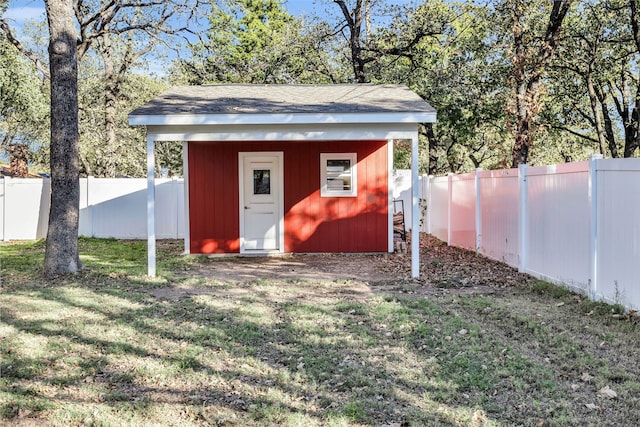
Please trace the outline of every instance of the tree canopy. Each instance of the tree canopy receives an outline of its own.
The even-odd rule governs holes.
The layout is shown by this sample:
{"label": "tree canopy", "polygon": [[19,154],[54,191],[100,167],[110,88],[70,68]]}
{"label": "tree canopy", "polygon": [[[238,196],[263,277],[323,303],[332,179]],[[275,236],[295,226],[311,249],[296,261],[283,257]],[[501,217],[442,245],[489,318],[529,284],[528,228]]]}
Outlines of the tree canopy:
{"label": "tree canopy", "polygon": [[[126,113],[173,84],[232,83],[402,83],[410,87],[438,109],[438,123],[421,127],[421,168],[430,174],[512,166],[525,161],[533,165],[585,159],[594,152],[613,157],[637,156],[640,148],[640,73],[640,29],[637,0],[532,1],[502,0],[492,2],[429,0],[401,6],[386,0],[322,0],[323,16],[295,16],[287,11],[286,2],[277,0],[228,0],[220,1],[172,0],[143,10],[144,2],[74,2],[79,32],[79,68],[80,174],[99,176],[144,176],[144,135],[126,125]],[[18,40],[5,19],[0,17],[2,59],[0,117],[3,138],[30,140],[31,163],[48,160],[48,59],[29,47],[39,42]],[[159,147],[158,168],[180,174],[180,150],[169,144]],[[397,167],[407,166],[407,150],[400,142],[396,151]],[[8,4],[2,0],[0,14]]]}

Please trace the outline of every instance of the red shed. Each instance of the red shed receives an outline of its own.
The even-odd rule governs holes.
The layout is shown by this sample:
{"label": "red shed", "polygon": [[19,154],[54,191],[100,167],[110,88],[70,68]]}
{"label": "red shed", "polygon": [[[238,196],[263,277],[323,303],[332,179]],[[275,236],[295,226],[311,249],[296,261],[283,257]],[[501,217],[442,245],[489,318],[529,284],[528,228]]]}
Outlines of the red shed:
{"label": "red shed", "polygon": [[393,252],[392,195],[393,140],[403,139],[412,141],[413,203],[412,275],[418,276],[417,144],[419,123],[435,121],[436,111],[404,85],[205,85],[173,88],[129,114],[129,124],[147,126],[149,276],[155,276],[154,145],[155,141],[183,141],[186,222],[185,252],[195,254],[255,254],[309,252]]}

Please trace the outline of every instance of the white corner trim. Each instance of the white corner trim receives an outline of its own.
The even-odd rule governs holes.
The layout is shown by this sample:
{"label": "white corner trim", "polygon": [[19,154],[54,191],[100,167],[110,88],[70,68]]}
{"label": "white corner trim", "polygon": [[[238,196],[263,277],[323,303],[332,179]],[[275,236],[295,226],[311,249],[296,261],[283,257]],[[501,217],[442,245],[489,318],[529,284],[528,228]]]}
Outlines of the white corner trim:
{"label": "white corner trim", "polygon": [[190,224],[189,181],[189,173],[188,150],[188,142],[184,141],[183,144],[183,174],[184,208],[184,254],[190,254]]}
{"label": "white corner trim", "polygon": [[387,142],[387,146],[388,164],[387,168],[388,182],[387,186],[388,200],[388,252],[390,253],[394,252],[394,238],[393,209],[393,202],[395,190],[394,167],[393,161],[394,151],[393,140],[389,139]]}

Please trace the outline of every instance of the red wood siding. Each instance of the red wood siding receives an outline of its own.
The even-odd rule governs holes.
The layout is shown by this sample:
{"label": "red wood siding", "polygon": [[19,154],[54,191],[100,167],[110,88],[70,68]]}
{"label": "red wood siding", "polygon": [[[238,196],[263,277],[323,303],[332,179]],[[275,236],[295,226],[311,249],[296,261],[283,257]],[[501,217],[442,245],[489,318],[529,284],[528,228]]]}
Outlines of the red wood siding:
{"label": "red wood siding", "polygon": [[[257,151],[282,151],[284,155],[284,204],[285,252],[386,252],[388,247],[388,158],[386,141],[286,141],[282,142],[189,142],[189,196],[191,253],[239,253],[239,230],[238,153]],[[320,197],[320,153],[357,153],[358,167],[358,197]]]}

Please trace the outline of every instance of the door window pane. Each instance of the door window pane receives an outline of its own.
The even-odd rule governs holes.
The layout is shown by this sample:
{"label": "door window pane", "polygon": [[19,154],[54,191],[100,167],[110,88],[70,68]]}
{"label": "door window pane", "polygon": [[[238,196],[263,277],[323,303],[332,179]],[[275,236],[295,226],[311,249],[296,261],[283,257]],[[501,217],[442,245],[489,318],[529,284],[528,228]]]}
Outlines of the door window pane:
{"label": "door window pane", "polygon": [[271,194],[270,187],[270,170],[253,170],[253,189],[254,195],[267,195]]}

